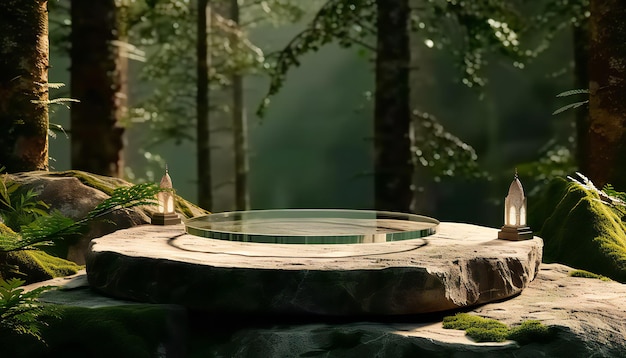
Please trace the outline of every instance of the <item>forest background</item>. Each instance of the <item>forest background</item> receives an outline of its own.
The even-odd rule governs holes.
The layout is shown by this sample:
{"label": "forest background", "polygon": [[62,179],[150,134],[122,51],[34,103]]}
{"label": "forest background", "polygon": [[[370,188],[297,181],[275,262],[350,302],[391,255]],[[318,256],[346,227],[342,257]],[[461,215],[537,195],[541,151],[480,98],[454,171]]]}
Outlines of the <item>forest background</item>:
{"label": "forest background", "polygon": [[[574,169],[576,110],[553,115],[555,110],[577,99],[555,97],[561,92],[582,88],[575,75],[575,45],[577,27],[588,15],[583,4],[560,2],[559,18],[547,20],[545,26],[532,29],[523,45],[532,54],[522,59],[500,51],[486,52],[479,82],[486,80],[485,86],[469,86],[462,48],[445,42],[441,33],[455,28],[432,30],[432,25],[413,18],[416,31],[411,32],[411,108],[439,121],[430,123],[437,131],[424,131],[426,141],[452,141],[452,154],[446,149],[419,157],[415,183],[417,190],[415,212],[446,220],[500,226],[502,221],[502,202],[516,167],[529,194],[552,176],[570,174]],[[279,2],[240,2],[242,23],[254,23],[243,30],[255,57],[252,71],[243,73],[243,95],[248,124],[248,173],[249,207],[256,209],[281,208],[374,208],[373,124],[375,76],[371,53],[358,46],[346,47],[338,40],[300,57],[300,66],[289,71],[283,88],[273,96],[263,118],[258,117],[257,110],[270,85],[262,65],[268,54],[282,49],[310,23],[325,1]],[[186,86],[167,92],[163,86],[175,87],[173,79],[155,73],[155,68],[172,74],[190,64],[183,58],[195,59],[195,40],[186,30],[193,31],[194,12],[160,14],[161,21],[139,31],[143,35],[127,40],[132,46],[129,57],[128,104],[130,109],[125,116],[126,139],[124,175],[131,181],[158,181],[167,162],[178,193],[194,202],[198,200],[194,108],[195,78],[189,77]],[[210,97],[212,211],[234,210],[237,206],[234,184],[235,174],[232,123],[232,81],[213,76]],[[51,29],[50,82],[70,84],[70,62],[66,42],[70,25],[68,0],[50,2]],[[51,169],[59,170],[71,169],[70,142],[62,133],[50,142]],[[538,11],[551,2],[545,1],[521,10],[519,28],[528,27],[539,18]],[[61,106],[52,105],[50,120],[72,131],[69,112]],[[237,56],[215,40],[209,52],[217,59]],[[180,28],[185,30],[161,36],[168,43],[154,43],[144,35],[155,30],[158,25],[163,33]],[[162,97],[150,97],[160,92],[180,110],[165,116],[157,105],[165,102]],[[194,9],[197,3],[171,0],[155,2],[164,7]],[[229,17],[231,4],[214,1],[215,13]],[[50,97],[72,97],[68,89],[51,90]],[[414,1],[415,6],[428,6],[429,1]]]}

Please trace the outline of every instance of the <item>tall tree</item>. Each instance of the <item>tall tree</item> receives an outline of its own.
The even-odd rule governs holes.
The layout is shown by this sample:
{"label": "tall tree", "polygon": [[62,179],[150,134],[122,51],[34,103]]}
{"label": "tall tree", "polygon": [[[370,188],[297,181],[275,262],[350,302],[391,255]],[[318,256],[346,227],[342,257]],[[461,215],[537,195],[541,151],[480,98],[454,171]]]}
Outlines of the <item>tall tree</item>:
{"label": "tall tree", "polygon": [[[482,86],[485,82],[479,71],[486,63],[486,52],[495,48],[514,57],[519,56],[518,40],[512,24],[515,17],[508,1],[497,0],[429,2],[425,5],[421,3],[410,7],[411,2],[404,0],[327,0],[304,31],[299,34],[282,50],[272,56],[274,60],[270,73],[271,81],[267,96],[259,109],[259,114],[263,115],[271,96],[277,93],[284,83],[288,70],[299,65],[299,57],[334,41],[345,47],[356,45],[373,52],[376,59],[376,90],[374,121],[374,151],[375,205],[378,210],[412,211],[412,203],[415,199],[415,184],[413,177],[417,160],[430,169],[439,171],[436,175],[447,175],[467,170],[475,172],[469,176],[476,177],[475,153],[472,148],[449,133],[431,116],[410,110],[409,93],[410,52],[409,41],[409,19],[412,19],[414,30],[423,34],[426,47],[450,47],[453,41],[458,41],[461,49],[452,51],[461,57],[460,66],[464,71],[463,83],[469,86]],[[440,165],[442,154],[451,150],[457,161],[446,160],[445,166]],[[425,127],[418,136],[412,126]],[[377,38],[375,47],[368,43],[372,37]],[[432,135],[424,136],[425,131]]]}
{"label": "tall tree", "polygon": [[626,188],[626,112],[626,2],[622,0],[591,0],[590,32],[589,85],[590,96],[589,101],[589,125],[584,145],[587,151],[582,162],[582,169],[596,185],[603,185],[609,183],[622,190]]}
{"label": "tall tree", "polygon": [[388,210],[404,212],[411,212],[414,195],[413,175],[415,170],[415,165],[411,151],[411,121],[409,95],[410,94],[409,79],[410,52],[409,37],[409,0],[380,0],[376,2],[377,14],[377,46],[376,51],[374,121],[374,169],[375,207],[379,210]]}
{"label": "tall tree", "polygon": [[80,0],[72,0],[71,5],[71,48],[70,52],[71,62],[71,98],[81,101],[72,105],[71,116],[71,162],[72,168],[109,176],[122,177],[124,167],[123,151],[125,146],[124,139],[124,127],[121,122],[126,113],[127,95],[127,58],[124,54],[124,32],[120,25],[120,9],[116,4],[117,0],[105,0],[93,2]]}
{"label": "tall tree", "polygon": [[[248,174],[249,168],[247,148],[247,120],[244,101],[243,90],[243,77],[238,68],[232,77],[232,109],[234,146],[235,194],[236,210],[248,210],[250,206],[249,202],[248,183]],[[240,19],[240,6],[238,0],[231,0],[230,7],[231,20],[237,25],[239,25]],[[236,44],[239,40],[239,36],[232,34],[231,39],[235,48],[240,47]]]}
{"label": "tall tree", "polygon": [[48,72],[49,60],[47,0],[1,0],[0,5],[0,167],[4,166],[8,172],[16,172],[34,170],[48,170]]}
{"label": "tall tree", "polygon": [[197,45],[196,49],[197,57],[197,89],[196,108],[197,112],[196,135],[197,157],[198,199],[199,206],[207,210],[212,210],[211,149],[210,142],[209,103],[209,80],[210,58],[209,47],[210,49],[210,35],[208,31],[211,25],[211,16],[209,4],[209,0],[198,0],[197,29]]}

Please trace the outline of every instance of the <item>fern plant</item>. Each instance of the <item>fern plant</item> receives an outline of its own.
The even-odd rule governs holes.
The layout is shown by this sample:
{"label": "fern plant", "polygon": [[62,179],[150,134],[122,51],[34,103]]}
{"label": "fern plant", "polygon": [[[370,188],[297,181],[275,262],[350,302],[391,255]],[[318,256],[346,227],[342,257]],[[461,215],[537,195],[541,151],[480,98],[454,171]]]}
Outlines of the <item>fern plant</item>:
{"label": "fern plant", "polygon": [[[561,113],[567,110],[572,109],[578,108],[589,103],[589,99],[586,100],[574,102],[559,108],[552,113],[554,115]],[[573,90],[569,90],[558,94],[556,97],[563,97],[575,95],[584,94],[589,95],[589,89],[575,89]]]}
{"label": "fern plant", "polygon": [[[19,231],[21,226],[25,225],[33,221],[37,218],[42,216],[47,215],[47,210],[49,206],[41,200],[37,200],[37,194],[32,190],[22,191],[18,190],[19,186],[17,183],[7,181],[7,177],[5,175],[0,182],[0,216],[5,225],[15,231]],[[4,169],[1,167],[0,172]]]}
{"label": "fern plant", "polygon": [[156,204],[156,195],[164,190],[153,183],[144,183],[128,187],[119,187],[112,192],[111,196],[98,205],[83,218],[77,221],[67,218],[57,211],[53,211],[46,215],[38,217],[29,224],[21,226],[19,234],[0,234],[0,252],[7,252],[28,249],[33,249],[43,245],[49,245],[59,241],[68,239],[80,233],[91,221],[96,220],[116,210],[138,206]]}
{"label": "fern plant", "polygon": [[21,287],[25,281],[18,279],[12,279],[6,280],[0,279],[0,328],[20,334],[24,334],[29,335],[41,341],[41,327],[46,324],[40,319],[43,315],[50,316],[55,316],[54,310],[38,301],[40,294],[53,288],[50,286],[43,286],[27,292]]}

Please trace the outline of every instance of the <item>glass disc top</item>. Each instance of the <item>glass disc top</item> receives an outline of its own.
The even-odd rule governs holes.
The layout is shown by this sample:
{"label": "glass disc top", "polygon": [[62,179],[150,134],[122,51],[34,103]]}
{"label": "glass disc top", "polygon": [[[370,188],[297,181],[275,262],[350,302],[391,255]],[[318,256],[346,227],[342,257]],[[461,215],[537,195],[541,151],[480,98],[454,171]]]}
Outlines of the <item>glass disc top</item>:
{"label": "glass disc top", "polygon": [[379,211],[353,210],[319,210],[287,209],[285,210],[260,210],[217,213],[193,218],[186,221],[185,228],[188,234],[214,239],[247,242],[286,244],[344,244],[377,243],[421,238],[434,234],[440,221],[427,217],[418,215]]}

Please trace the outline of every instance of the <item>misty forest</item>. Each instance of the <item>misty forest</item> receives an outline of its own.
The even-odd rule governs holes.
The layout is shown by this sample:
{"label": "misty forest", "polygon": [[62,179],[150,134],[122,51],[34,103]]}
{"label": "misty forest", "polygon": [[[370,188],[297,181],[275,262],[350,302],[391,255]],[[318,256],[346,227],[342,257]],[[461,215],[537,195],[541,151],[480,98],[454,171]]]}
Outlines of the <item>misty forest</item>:
{"label": "misty forest", "polygon": [[[142,301],[136,297],[115,295],[98,286],[95,272],[97,248],[92,239],[155,221],[150,206],[166,212],[160,199],[174,194],[175,210],[183,220],[212,213],[274,209],[356,209],[424,215],[441,221],[492,229],[509,225],[505,199],[520,182],[524,218],[512,226],[534,230],[525,246],[539,239],[537,267],[524,270],[522,289],[539,273],[538,264],[563,264],[610,281],[626,282],[626,13],[626,3],[617,0],[137,0],[1,0],[0,9],[0,330],[17,339],[22,350],[32,340],[41,343],[14,355],[44,357],[64,350],[64,340],[51,328],[64,329],[84,314],[62,302],[55,311],[39,300],[47,294],[57,303],[48,286],[20,288],[53,278],[86,273],[91,288],[113,297]],[[148,356],[229,356],[229,346],[200,347],[194,319],[189,318],[190,338],[183,350],[163,342],[171,327],[141,338]],[[114,311],[129,337],[135,333],[129,313]],[[302,347],[301,356],[342,356],[335,348],[307,351]],[[524,322],[521,327],[558,339],[551,328]],[[144,323],[159,328],[160,310]],[[492,340],[524,342],[513,333]],[[626,347],[606,345],[608,357]],[[149,303],[179,303],[174,299],[162,301],[150,297]],[[85,346],[72,352],[96,354]],[[626,337],[626,325],[616,329]],[[467,306],[486,303],[478,298]],[[575,356],[577,347],[562,356]]]}

